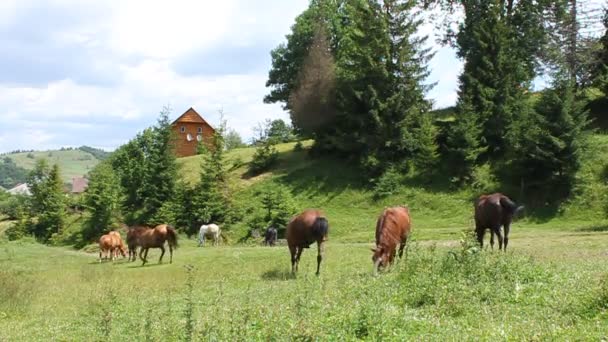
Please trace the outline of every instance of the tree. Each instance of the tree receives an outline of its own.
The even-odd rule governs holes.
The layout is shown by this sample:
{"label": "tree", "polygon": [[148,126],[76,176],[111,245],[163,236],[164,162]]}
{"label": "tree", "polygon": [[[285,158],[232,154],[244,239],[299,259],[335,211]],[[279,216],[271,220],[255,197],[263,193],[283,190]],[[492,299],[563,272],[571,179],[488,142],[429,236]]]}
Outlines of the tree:
{"label": "tree", "polygon": [[16,165],[14,161],[10,157],[5,157],[0,160],[0,186],[9,189],[13,187],[19,183],[25,183],[27,176],[28,171]]}
{"label": "tree", "polygon": [[232,129],[228,129],[225,134],[224,138],[226,150],[231,150],[237,148],[245,147],[246,146],[242,139],[240,135],[236,130]]}
{"label": "tree", "polygon": [[272,226],[280,230],[284,229],[287,225],[292,216],[296,213],[296,208],[290,191],[285,187],[276,183],[269,183],[257,189],[254,193],[255,198],[258,202],[255,206],[251,208],[250,219],[248,224],[251,229],[263,229]]}
{"label": "tree", "polygon": [[182,199],[191,201],[191,206],[182,202],[182,210],[180,218],[183,222],[187,219],[191,220],[187,231],[191,234],[195,234],[199,226],[204,223],[225,223],[231,221],[232,207],[226,172],[224,165],[224,140],[223,136],[225,128],[225,121],[221,120],[220,127],[216,131],[213,137],[212,144],[203,148],[203,155],[201,163],[200,182],[190,191],[184,191],[182,194]]}
{"label": "tree", "polygon": [[527,113],[525,118],[514,128],[513,155],[510,159],[514,170],[512,176],[522,183],[527,191],[535,190],[543,193],[550,189],[552,195],[567,196],[574,182],[574,176],[580,165],[581,153],[586,141],[586,128],[589,123],[583,104],[575,95],[573,82],[566,78],[570,75],[555,81],[554,88],[545,90],[542,95],[534,110]]}
{"label": "tree", "polygon": [[138,223],[156,224],[169,222],[168,211],[166,207],[175,194],[175,181],[177,177],[177,167],[176,158],[173,150],[174,138],[169,119],[170,109],[164,108],[161,112],[156,126],[145,130],[128,143],[120,147],[110,158],[113,167],[116,171],[125,195],[122,205],[126,220],[129,224]]}
{"label": "tree", "polygon": [[600,48],[597,54],[597,61],[595,69],[593,73],[593,80],[595,85],[601,89],[604,93],[607,98],[608,96],[608,7],[605,11],[603,21],[604,29],[605,31],[603,36],[599,39]]}
{"label": "tree", "polygon": [[37,217],[37,222],[29,228],[29,232],[34,234],[40,240],[47,242],[53,235],[62,231],[65,225],[65,198],[63,194],[63,184],[61,180],[59,168],[57,164],[50,168],[44,159],[39,159],[34,168],[28,177],[28,183],[32,193],[31,206],[31,217]]}
{"label": "tree", "polygon": [[268,138],[273,139],[274,141],[283,143],[292,141],[294,140],[294,136],[292,127],[287,124],[281,119],[275,119],[270,122],[270,126],[268,130]]}
{"label": "tree", "polygon": [[121,199],[121,191],[118,178],[112,168],[111,164],[103,162],[95,167],[90,173],[89,184],[84,196],[85,207],[90,213],[82,233],[84,241],[90,241],[99,237],[114,223],[120,207]]}

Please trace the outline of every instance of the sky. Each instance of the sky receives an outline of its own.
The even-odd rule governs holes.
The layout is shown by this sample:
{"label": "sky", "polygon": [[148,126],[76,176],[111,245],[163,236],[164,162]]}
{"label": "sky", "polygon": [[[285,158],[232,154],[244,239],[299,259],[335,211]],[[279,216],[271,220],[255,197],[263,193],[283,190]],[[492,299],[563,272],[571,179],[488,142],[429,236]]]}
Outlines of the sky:
{"label": "sky", "polygon": [[[16,150],[44,150],[85,145],[111,150],[125,143],[145,128],[155,124],[160,111],[166,106],[170,106],[172,121],[192,106],[214,127],[219,121],[219,110],[223,111],[229,127],[237,130],[246,140],[252,136],[252,127],[267,118],[289,120],[289,115],[277,104],[263,104],[263,97],[270,91],[265,86],[271,63],[270,51],[284,40],[296,16],[308,6],[308,0],[225,0],[221,1],[181,0],[163,1],[147,0],[93,1],[71,0],[0,0],[0,9],[0,153]],[[432,36],[429,41],[436,53],[430,64],[431,74],[427,82],[438,84],[427,94],[437,108],[453,105],[456,100],[457,77],[462,67],[452,49],[437,47]],[[423,33],[433,33],[433,25],[424,26]]]}

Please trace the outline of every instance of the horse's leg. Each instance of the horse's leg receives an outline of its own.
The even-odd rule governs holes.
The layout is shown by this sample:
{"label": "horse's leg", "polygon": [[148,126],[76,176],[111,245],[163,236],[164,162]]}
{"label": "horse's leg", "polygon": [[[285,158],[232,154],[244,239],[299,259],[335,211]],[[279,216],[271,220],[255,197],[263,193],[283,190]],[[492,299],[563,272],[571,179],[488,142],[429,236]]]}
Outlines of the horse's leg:
{"label": "horse's leg", "polygon": [[104,250],[100,249],[99,256],[99,263],[103,262],[102,261],[102,255],[103,251]]}
{"label": "horse's leg", "polygon": [[168,244],[170,253],[170,263],[172,263],[172,255],[173,249],[171,244]]}
{"label": "horse's leg", "polygon": [[290,253],[291,259],[291,267],[292,273],[295,273],[296,269],[295,271],[296,257],[297,247],[290,245],[289,246]]}
{"label": "horse's leg", "polygon": [[403,238],[400,244],[399,250],[399,254],[398,254],[400,259],[402,258],[404,249],[406,245],[407,239],[407,237]]}
{"label": "horse's leg", "polygon": [[494,234],[496,234],[497,240],[498,238],[499,250],[502,250],[503,246],[503,239],[501,231],[501,226],[499,225],[493,228]]}
{"label": "horse's leg", "polygon": [[494,230],[492,230],[494,229],[490,230],[490,242],[491,248],[493,251],[494,243]]}
{"label": "horse's leg", "polygon": [[319,276],[320,272],[320,265],[322,261],[323,258],[324,244],[323,242],[317,242],[318,247],[317,264],[317,268],[316,275]]}
{"label": "horse's leg", "polygon": [[506,252],[507,247],[509,239],[508,237],[510,230],[510,223],[506,223],[504,226],[504,251]]}
{"label": "horse's leg", "polygon": [[304,248],[301,247],[303,246],[298,246],[297,249],[296,261],[295,266],[295,270],[297,273],[299,266],[299,262]]}
{"label": "horse's leg", "polygon": [[[140,251],[139,256],[142,261],[142,267],[147,262],[147,258],[148,248],[141,247]],[[145,255],[143,255],[144,253],[144,249],[145,251]]]}
{"label": "horse's leg", "polygon": [[485,233],[485,228],[483,228],[477,227],[476,229],[477,239],[481,249],[483,249],[483,241]]}
{"label": "horse's leg", "polygon": [[161,250],[161,255],[159,259],[159,263],[162,263],[162,259],[164,255],[165,251],[165,249],[163,245],[159,246],[159,247]]}

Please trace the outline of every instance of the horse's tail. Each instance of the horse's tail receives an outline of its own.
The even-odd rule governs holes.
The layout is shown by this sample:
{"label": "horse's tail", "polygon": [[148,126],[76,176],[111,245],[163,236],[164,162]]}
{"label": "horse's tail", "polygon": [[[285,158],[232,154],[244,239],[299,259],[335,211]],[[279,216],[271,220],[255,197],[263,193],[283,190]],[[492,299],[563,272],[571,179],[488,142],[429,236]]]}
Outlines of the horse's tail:
{"label": "horse's tail", "polygon": [[324,217],[317,217],[314,222],[312,228],[313,235],[317,238],[321,238],[327,235],[328,233],[329,227],[328,220]]}
{"label": "horse's tail", "polygon": [[172,226],[167,226],[166,231],[167,229],[167,240],[170,246],[173,248],[177,249],[178,245],[178,239],[176,231]]}

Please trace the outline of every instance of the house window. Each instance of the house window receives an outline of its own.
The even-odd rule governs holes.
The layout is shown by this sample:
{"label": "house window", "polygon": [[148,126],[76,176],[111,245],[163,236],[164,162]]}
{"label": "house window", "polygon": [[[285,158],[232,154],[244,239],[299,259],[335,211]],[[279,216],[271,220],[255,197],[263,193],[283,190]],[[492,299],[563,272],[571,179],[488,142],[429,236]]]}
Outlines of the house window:
{"label": "house window", "polygon": [[191,134],[189,132],[187,135],[187,141],[192,141],[193,138]]}
{"label": "house window", "polygon": [[198,127],[197,129],[197,133],[202,134],[203,130],[202,127]]}
{"label": "house window", "polygon": [[183,133],[185,133],[186,129],[185,126],[181,126],[180,128],[180,132]]}
{"label": "house window", "polygon": [[200,142],[202,141],[202,136],[203,135],[199,134],[197,136],[197,141]]}

